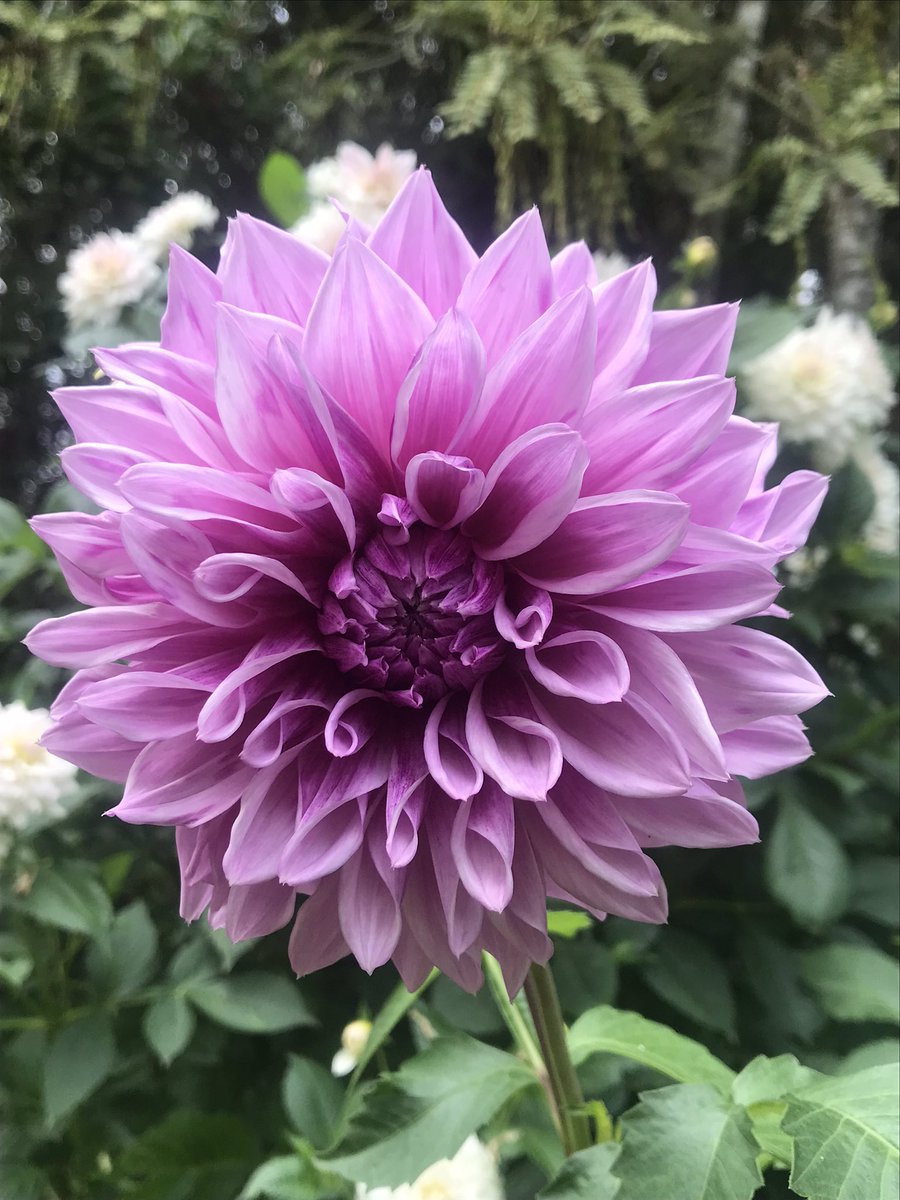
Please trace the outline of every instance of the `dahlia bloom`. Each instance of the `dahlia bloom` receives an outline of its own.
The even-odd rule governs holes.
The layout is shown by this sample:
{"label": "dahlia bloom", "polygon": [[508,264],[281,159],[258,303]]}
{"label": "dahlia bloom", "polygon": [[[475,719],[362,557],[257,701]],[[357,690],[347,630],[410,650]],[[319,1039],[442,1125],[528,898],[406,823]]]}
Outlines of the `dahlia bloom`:
{"label": "dahlia bloom", "polygon": [[654,314],[655,275],[648,261],[599,286],[588,250],[573,244],[551,260],[536,209],[522,216],[478,259],[422,170],[410,179],[376,230],[364,239],[352,223],[333,259],[246,215],[231,223],[217,275],[173,249],[161,342],[95,351],[112,384],[55,393],[78,441],[61,456],[68,478],[104,510],[36,518],[84,611],[40,623],[28,643],[46,661],[80,669],[55,702],[48,748],[126,787],[113,813],[126,822],[176,826],[186,919],[204,912],[234,940],[263,935],[292,921],[290,960],[301,975],[352,953],[368,972],[391,958],[412,989],[436,966],[470,991],[480,986],[482,949],[497,957],[514,992],[533,961],[547,960],[546,897],[649,922],[665,920],[665,886],[646,846],[730,847],[758,838],[736,776],[756,778],[805,759],[810,751],[798,715],[826,693],[814,670],[780,639],[736,623],[775,609],[775,564],[803,543],[827,485],[806,470],[767,490],[763,481],[775,455],[775,429],[733,416],[734,384],[723,376],[737,311],[731,306]]}
{"label": "dahlia bloom", "polygon": [[61,819],[69,811],[74,794],[76,766],[53,755],[40,745],[40,739],[50,725],[50,716],[46,709],[29,710],[20,700],[4,705],[0,704],[0,834],[10,831],[22,832]]}
{"label": "dahlia bloom", "polygon": [[771,348],[746,365],[742,391],[745,413],[752,418],[777,421],[784,440],[812,444],[821,465],[830,467],[844,462],[855,439],[882,427],[896,401],[895,390],[877,342],[868,325],[850,314],[837,314],[824,307],[813,326],[793,331]]}
{"label": "dahlia bloom", "polygon": [[189,249],[197,229],[211,230],[219,218],[219,211],[208,197],[195,190],[177,194],[162,204],[151,209],[135,228],[134,235],[156,260],[167,258],[171,243]]}
{"label": "dahlia bloom", "polygon": [[94,325],[111,324],[117,320],[123,308],[140,300],[159,278],[160,271],[152,253],[133,235],[115,230],[97,235],[71,253],[58,282],[64,312],[73,329]]}
{"label": "dahlia bloom", "polygon": [[356,1200],[503,1200],[503,1191],[495,1157],[491,1150],[473,1135],[466,1139],[454,1158],[440,1160],[428,1168],[412,1184],[404,1184],[397,1188],[379,1187],[370,1189],[362,1185],[357,1185]]}

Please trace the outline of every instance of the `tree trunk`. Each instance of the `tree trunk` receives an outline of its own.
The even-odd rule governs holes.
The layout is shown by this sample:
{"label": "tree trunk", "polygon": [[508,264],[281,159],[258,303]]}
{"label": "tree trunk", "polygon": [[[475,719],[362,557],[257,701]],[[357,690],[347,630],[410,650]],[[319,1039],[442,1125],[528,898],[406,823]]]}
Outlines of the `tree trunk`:
{"label": "tree trunk", "polygon": [[881,215],[861,194],[844,182],[836,181],[830,185],[827,198],[828,206],[829,238],[828,250],[829,266],[828,292],[833,307],[840,312],[850,312],[865,317],[875,300],[874,269]]}

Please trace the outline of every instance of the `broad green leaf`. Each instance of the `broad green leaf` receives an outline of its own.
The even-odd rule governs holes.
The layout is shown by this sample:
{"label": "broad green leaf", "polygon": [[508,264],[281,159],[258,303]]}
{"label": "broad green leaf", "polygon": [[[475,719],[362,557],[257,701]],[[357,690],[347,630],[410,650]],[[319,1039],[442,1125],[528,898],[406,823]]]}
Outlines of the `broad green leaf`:
{"label": "broad green leaf", "polygon": [[707,1083],[727,1095],[736,1074],[700,1044],[663,1025],[633,1013],[603,1006],[586,1012],[572,1026],[569,1041],[571,1054],[576,1065],[585,1062],[592,1054],[600,1052],[615,1054],[641,1063],[683,1083]]}
{"label": "broad green leaf", "polygon": [[230,972],[234,966],[241,958],[252,950],[258,939],[251,939],[238,943],[232,942],[224,929],[214,929],[205,922],[200,928],[215,950],[226,973]]}
{"label": "broad green leaf", "polygon": [[19,907],[38,921],[69,931],[94,936],[100,935],[110,927],[113,915],[110,900],[88,864],[77,861],[64,861],[42,865],[28,894],[19,901]]}
{"label": "broad green leaf", "polygon": [[294,1129],[306,1138],[316,1149],[324,1149],[333,1139],[342,1104],[343,1090],[327,1069],[320,1064],[311,1060],[292,1055],[282,1083],[282,1098],[285,1111]]}
{"label": "broad green leaf", "polygon": [[510,1099],[536,1083],[535,1075],[514,1056],[463,1036],[436,1040],[425,1052],[406,1062],[399,1072],[386,1077],[360,1092],[346,1135],[333,1152],[323,1157],[325,1166],[352,1180],[372,1186],[397,1187],[416,1178],[430,1163],[455,1154],[467,1136],[481,1127]]}
{"label": "broad green leaf", "polygon": [[863,1044],[847,1055],[838,1068],[836,1073],[840,1075],[853,1074],[871,1067],[889,1064],[900,1063],[900,1038],[884,1038]]}
{"label": "broad green leaf", "polygon": [[307,1173],[301,1159],[296,1155],[287,1155],[274,1158],[262,1164],[255,1170],[239,1195],[238,1200],[312,1200],[306,1177]]}
{"label": "broad green leaf", "polygon": [[8,934],[0,934],[0,983],[14,990],[19,989],[27,980],[32,972],[34,964],[30,953],[25,945],[16,938]]}
{"label": "broad green leaf", "polygon": [[895,959],[875,948],[856,944],[835,943],[803,954],[801,971],[807,984],[814,989],[828,1014],[838,1020],[899,1022],[900,1018],[900,966]]}
{"label": "broad green leaf", "polygon": [[773,1159],[787,1165],[791,1164],[792,1140],[781,1130],[781,1122],[787,1105],[783,1098],[787,1093],[809,1085],[821,1077],[818,1073],[804,1066],[792,1055],[782,1055],[774,1058],[759,1056],[751,1061],[738,1075],[732,1087],[732,1097],[736,1103],[746,1108],[751,1119],[754,1136],[761,1149]]}
{"label": "broad green leaf", "polygon": [[750,1200],[763,1181],[756,1163],[757,1149],[748,1115],[708,1085],[679,1085],[641,1094],[640,1103],[623,1116],[623,1148],[615,1169],[623,1183],[615,1200],[729,1200]]}
{"label": "broad green leaf", "polygon": [[147,982],[152,972],[157,946],[157,933],[145,904],[141,901],[137,901],[116,914],[110,931],[94,941],[90,951],[89,966],[92,977],[103,991],[116,997],[124,997],[130,995]]}
{"label": "broad green leaf", "polygon": [[296,983],[280,975],[260,971],[247,973],[190,985],[185,992],[187,998],[209,1018],[228,1028],[249,1033],[277,1033],[300,1026],[317,1024],[307,1007]]}
{"label": "broad green leaf", "polygon": [[459,1031],[478,1037],[484,1037],[496,1034],[504,1028],[503,1020],[490,989],[485,987],[475,994],[467,993],[445,976],[440,976],[432,986],[428,996],[427,1012],[438,1033],[452,1034]]}
{"label": "broad green leaf", "polygon": [[576,1153],[568,1158],[552,1181],[539,1192],[537,1200],[613,1200],[618,1195],[619,1181],[612,1173],[612,1168],[620,1151],[620,1146],[615,1143],[604,1143]]}
{"label": "broad green leaf", "polygon": [[891,929],[900,928],[900,859],[892,855],[873,855],[859,860],[853,864],[854,882],[851,910]]}
{"label": "broad green leaf", "polygon": [[[832,474],[828,490],[816,523],[817,534],[831,543],[851,541],[858,538],[873,509],[875,497],[871,482],[859,466],[851,459]],[[835,604],[835,597],[829,593],[829,604]],[[855,578],[851,581],[858,585],[866,582]]]}
{"label": "broad green leaf", "polygon": [[81,1018],[63,1027],[54,1037],[44,1063],[43,1084],[44,1109],[48,1125],[52,1127],[69,1115],[103,1083],[114,1067],[116,1053],[111,1021],[107,1014],[95,1013]]}
{"label": "broad green leaf", "polygon": [[782,1123],[784,1130],[794,1138],[794,1156],[790,1181],[791,1188],[801,1196],[814,1200],[895,1200],[900,1190],[900,1158],[897,1141],[900,1113],[898,1072],[895,1066],[886,1065],[871,1068],[853,1075],[824,1080],[789,1097],[787,1111]]}
{"label": "broad green leaf", "polygon": [[748,363],[775,345],[801,324],[802,320],[801,314],[794,308],[785,304],[778,304],[765,300],[751,300],[741,305],[728,367],[728,374],[740,373]]}
{"label": "broad green leaf", "polygon": [[122,1193],[135,1200],[223,1200],[237,1194],[258,1158],[254,1137],[246,1125],[234,1116],[181,1110],[170,1114],[159,1124],[148,1129],[124,1151],[120,1161],[121,1172],[129,1181]]}
{"label": "broad green leaf", "polygon": [[373,1021],[371,1031],[349,1082],[349,1091],[353,1090],[369,1062],[417,1000],[439,976],[439,972],[435,969],[420,987],[413,992],[408,991],[401,982],[397,985]]}
{"label": "broad green leaf", "polygon": [[144,1013],[143,1024],[144,1035],[151,1048],[163,1064],[168,1066],[185,1050],[193,1035],[196,1019],[190,1006],[180,995],[170,994],[155,1001]]}
{"label": "broad green leaf", "polygon": [[577,910],[550,910],[547,915],[547,926],[549,935],[570,939],[580,932],[590,928],[594,922],[591,916],[585,912]]}
{"label": "broad green leaf", "polygon": [[266,206],[282,227],[290,227],[303,216],[309,206],[306,179],[301,164],[290,154],[275,151],[269,154],[263,163],[259,173],[258,184],[261,197]]}
{"label": "broad green leaf", "polygon": [[735,1036],[735,1004],[728,975],[721,963],[697,937],[678,930],[666,930],[655,944],[641,972],[648,985],[665,1001],[697,1023],[721,1033],[732,1040]]}
{"label": "broad green leaf", "polygon": [[825,1022],[826,1017],[813,997],[807,993],[800,980],[798,957],[790,947],[765,933],[755,925],[748,924],[738,938],[738,947],[747,983],[752,991],[755,1002],[768,1027],[783,1036],[797,1037],[806,1042],[812,1039]]}
{"label": "broad green leaf", "polygon": [[766,846],[764,864],[766,881],[771,894],[787,908],[798,923],[809,928],[818,929],[836,920],[847,908],[850,890],[849,864],[842,847],[832,833],[797,800],[785,798],[781,803],[776,821]]}

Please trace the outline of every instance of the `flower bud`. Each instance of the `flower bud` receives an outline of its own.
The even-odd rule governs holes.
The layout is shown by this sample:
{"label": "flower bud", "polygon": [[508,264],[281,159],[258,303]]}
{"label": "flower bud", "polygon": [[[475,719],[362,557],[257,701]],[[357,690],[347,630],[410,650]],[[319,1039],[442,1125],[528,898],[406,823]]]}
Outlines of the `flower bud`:
{"label": "flower bud", "polygon": [[692,240],[686,247],[684,253],[684,262],[687,270],[706,273],[717,263],[719,252],[716,242],[710,236],[700,236]]}
{"label": "flower bud", "polygon": [[341,1048],[335,1055],[332,1061],[331,1068],[332,1074],[336,1076],[348,1075],[356,1066],[365,1048],[372,1030],[372,1023],[364,1019],[359,1019],[349,1023],[344,1029],[341,1036]]}

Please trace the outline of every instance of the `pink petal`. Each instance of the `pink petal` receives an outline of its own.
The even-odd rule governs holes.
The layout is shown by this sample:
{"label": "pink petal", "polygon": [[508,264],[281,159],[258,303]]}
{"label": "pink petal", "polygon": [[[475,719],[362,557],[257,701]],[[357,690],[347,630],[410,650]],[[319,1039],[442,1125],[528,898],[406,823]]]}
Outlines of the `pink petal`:
{"label": "pink petal", "polygon": [[461,523],[479,506],[484,488],[484,475],[467,459],[431,451],[414,457],[407,464],[405,485],[410,504],[415,514],[426,523],[441,529],[449,529]]}
{"label": "pink petal", "polygon": [[589,630],[576,630],[544,640],[539,646],[526,648],[525,656],[533,678],[549,691],[562,696],[570,696],[590,703],[603,704],[620,700],[629,688],[629,670],[625,657],[616,642],[600,632]]}
{"label": "pink petal", "polygon": [[282,318],[299,326],[305,325],[329,265],[327,255],[270,224],[241,213],[230,221],[217,274],[225,301],[238,307]]}
{"label": "pink petal", "polygon": [[491,911],[502,912],[511,900],[513,889],[512,863],[515,841],[514,801],[497,787],[488,786],[476,796],[460,803],[453,824],[451,844],[454,861],[459,871],[462,884],[474,899]]}
{"label": "pink petal", "polygon": [[138,652],[157,645],[174,634],[188,632],[196,625],[166,604],[150,604],[103,608],[99,607],[40,622],[24,640],[29,650],[53,665],[73,667],[95,666],[129,657]]}
{"label": "pink petal", "polygon": [[812,749],[805,735],[802,723],[798,716],[775,716],[765,718],[743,728],[724,734],[722,738],[728,768],[731,773],[752,779],[760,778],[799,764],[810,757]]}
{"label": "pink petal", "polygon": [[652,263],[649,259],[592,289],[597,323],[595,376],[591,393],[592,405],[620,391],[635,381],[635,375],[646,357],[651,335],[652,310],[657,284]]}
{"label": "pink petal", "polygon": [[548,592],[510,574],[504,591],[497,600],[494,613],[495,624],[502,637],[520,649],[538,645],[544,637],[553,615],[553,602]]}
{"label": "pink petal", "polygon": [[194,460],[192,453],[172,428],[153,392],[120,384],[110,384],[105,386],[59,388],[52,396],[80,442],[115,444],[155,458],[178,462]]}
{"label": "pink petal", "polygon": [[221,286],[215,275],[198,260],[176,244],[172,244],[169,253],[167,281],[167,306],[161,322],[160,342],[164,349],[181,356],[210,363],[214,361],[215,304],[221,299]]}
{"label": "pink petal", "polygon": [[734,407],[735,389],[733,380],[707,378],[646,385],[627,389],[595,406],[585,415],[580,426],[591,453],[591,460],[585,476],[584,491],[588,493],[608,493],[624,487],[643,488],[665,487],[687,465],[699,456],[721,432]]}
{"label": "pink petal", "polygon": [[208,362],[202,362],[161,348],[157,343],[125,343],[115,348],[96,348],[93,352],[100,369],[112,379],[144,389],[149,387],[161,393],[170,393],[208,416],[215,416],[213,377],[213,366]]}
{"label": "pink petal", "polygon": [[767,566],[738,562],[731,564],[716,563],[660,573],[659,577],[633,583],[606,595],[594,607],[621,622],[660,632],[692,632],[713,629],[763,612],[782,588]]}
{"label": "pink petal", "polygon": [[416,294],[362,242],[351,240],[336,253],[314,303],[304,338],[304,356],[316,378],[359,424],[378,450],[387,453],[387,442],[397,394],[415,356],[434,326],[433,319]]}
{"label": "pink petal", "polygon": [[590,393],[596,340],[596,321],[589,289],[582,289],[561,299],[525,329],[488,373],[470,427],[465,428],[454,445],[484,469],[488,469],[505,447],[520,435],[549,421],[574,422],[583,411]]}
{"label": "pink petal", "polygon": [[100,507],[117,512],[125,512],[131,506],[122,494],[119,485],[124,473],[138,463],[150,463],[150,456],[139,451],[117,446],[92,443],[81,443],[63,450],[60,456],[61,464],[69,482]]}
{"label": "pink petal", "polygon": [[92,684],[83,691],[78,700],[78,707],[94,721],[136,742],[145,742],[182,735],[195,730],[199,711],[208,693],[200,684],[173,674],[136,671],[132,670]]}
{"label": "pink petal", "polygon": [[527,552],[546,540],[569,514],[578,496],[588,459],[587,449],[580,435],[565,425],[543,425],[520,436],[502,452],[487,474],[481,504],[464,526],[463,533],[472,539],[480,556],[489,560],[502,560]]}
{"label": "pink petal", "polygon": [[449,215],[433,183],[430,172],[421,167],[406,182],[368,240],[369,248],[400,276],[422,298],[436,320],[455,304],[465,277],[477,262],[477,257],[457,224]]}
{"label": "pink petal", "polygon": [[808,471],[798,471],[790,474],[777,487],[748,500],[741,506],[734,523],[734,528],[743,535],[770,546],[780,560],[803,545],[823,503],[829,482],[827,477]]}
{"label": "pink petal", "polygon": [[665,560],[682,539],[689,517],[688,507],[670,494],[650,491],[629,491],[582,499],[549,538],[536,549],[515,560],[514,567],[525,579],[552,592],[577,595],[594,594],[622,586]]}
{"label": "pink petal", "polygon": [[167,825],[187,823],[200,824],[224,813],[236,803],[252,777],[250,769],[236,764],[231,748],[208,748],[199,746],[193,732],[148,744],[136,759],[127,780],[123,800],[108,812],[129,823]]}
{"label": "pink petal", "polygon": [[594,287],[598,282],[596,269],[591,252],[584,241],[577,241],[566,246],[552,258],[551,264],[555,293],[560,297],[585,286]]}
{"label": "pink petal", "polygon": [[461,290],[458,303],[459,308],[470,316],[484,344],[489,366],[498,361],[520,333],[540,317],[552,301],[552,278],[550,260],[538,210],[534,208],[520,217],[488,249],[467,275]]}
{"label": "pink petal", "polygon": [[642,384],[707,375],[724,375],[730,353],[739,308],[738,304],[721,304],[698,309],[664,311],[653,314],[648,353],[633,382]]}
{"label": "pink petal", "polygon": [[339,876],[338,913],[342,934],[361,967],[370,974],[377,967],[388,961],[398,941],[402,925],[399,904],[393,890],[381,876],[368,849],[365,845],[342,869]]}
{"label": "pink petal", "polygon": [[433,450],[445,452],[465,425],[481,393],[484,376],[484,348],[469,318],[455,308],[442,318],[424,343],[397,394],[391,437],[391,455],[398,467],[403,469],[414,455]]}
{"label": "pink petal", "polygon": [[230,940],[235,944],[248,939],[263,937],[280,929],[292,919],[296,905],[296,893],[294,889],[280,885],[275,879],[248,886],[235,886],[230,889],[224,915],[224,928]]}
{"label": "pink petal", "polygon": [[224,872],[230,883],[240,885],[257,883],[278,877],[280,862],[286,846],[294,832],[299,806],[298,782],[296,760],[298,751],[294,749],[271,766],[256,772],[243,793],[238,814],[231,829],[229,843],[222,862]]}
{"label": "pink petal", "polygon": [[559,777],[563,761],[559,743],[555,734],[534,717],[533,711],[519,689],[492,678],[479,680],[469,698],[466,720],[466,738],[469,751],[485,772],[489,775],[511,796],[532,800],[543,800]]}
{"label": "pink petal", "polygon": [[739,417],[730,417],[720,437],[668,488],[691,506],[691,519],[698,524],[728,528],[750,491],[761,455],[768,442],[768,434],[765,428]]}
{"label": "pink petal", "polygon": [[752,844],[760,839],[756,820],[743,805],[716,793],[707,785],[698,782],[683,796],[662,798],[610,798],[643,846],[678,846],[706,849]]}
{"label": "pink petal", "polygon": [[451,797],[458,800],[466,800],[481,790],[484,777],[482,769],[469,752],[465,734],[465,702],[463,697],[451,694],[442,698],[431,712],[426,727],[423,746],[428,768],[437,784]]}
{"label": "pink petal", "polygon": [[348,955],[350,951],[341,933],[339,923],[334,919],[338,900],[338,877],[336,876],[318,887],[313,895],[302,903],[289,940],[289,958],[294,971],[301,977],[322,969]]}

